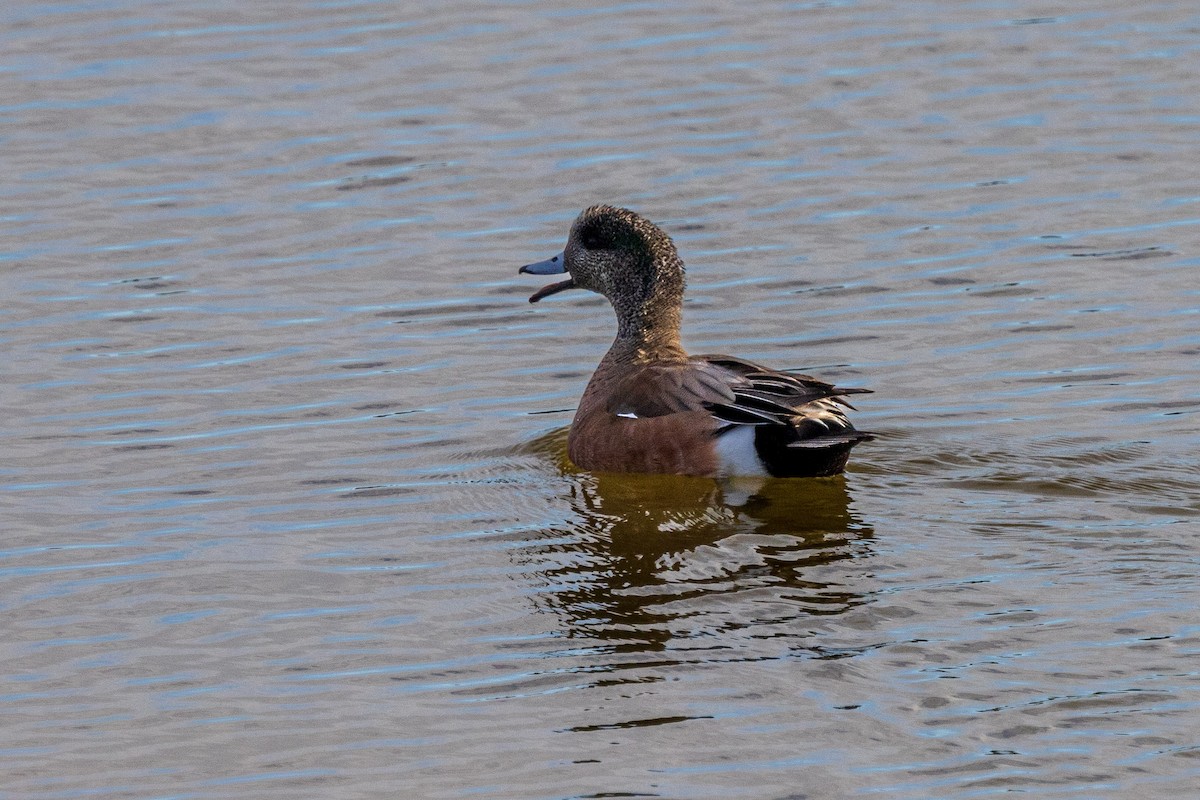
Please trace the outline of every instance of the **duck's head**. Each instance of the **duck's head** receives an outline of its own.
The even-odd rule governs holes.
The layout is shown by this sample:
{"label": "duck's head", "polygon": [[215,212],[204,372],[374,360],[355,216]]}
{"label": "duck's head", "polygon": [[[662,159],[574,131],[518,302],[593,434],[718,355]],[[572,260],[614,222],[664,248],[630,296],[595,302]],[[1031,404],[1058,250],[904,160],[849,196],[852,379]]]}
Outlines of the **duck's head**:
{"label": "duck's head", "polygon": [[568,273],[569,279],[543,287],[528,299],[532,303],[565,290],[575,288],[589,289],[608,298],[623,323],[638,318],[666,313],[663,309],[676,308],[681,304],[684,285],[684,269],[671,238],[652,223],[630,210],[607,205],[597,205],[584,210],[573,223],[564,251],[546,260],[521,267],[519,272],[542,275]]}

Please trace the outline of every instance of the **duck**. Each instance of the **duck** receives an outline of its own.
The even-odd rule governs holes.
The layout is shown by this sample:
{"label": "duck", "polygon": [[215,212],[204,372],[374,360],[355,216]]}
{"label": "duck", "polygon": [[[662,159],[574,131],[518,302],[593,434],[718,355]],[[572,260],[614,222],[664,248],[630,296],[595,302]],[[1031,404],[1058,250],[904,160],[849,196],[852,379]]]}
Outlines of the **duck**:
{"label": "duck", "polygon": [[568,433],[568,458],[583,470],[620,473],[659,473],[728,478],[743,476],[789,478],[832,476],[844,472],[852,447],[875,436],[852,426],[845,411],[854,409],[845,397],[871,392],[867,389],[839,387],[806,374],[767,367],[746,359],[720,354],[688,355],[681,342],[681,322],[685,283],[684,264],[671,237],[648,219],[628,209],[600,203],[583,210],[571,226],[564,250],[550,258],[520,267],[518,274],[544,275],[567,274],[568,279],[542,287],[528,298],[531,304],[572,289],[586,289],[606,297],[615,312],[617,327],[615,340],[594,371],[582,395]]}

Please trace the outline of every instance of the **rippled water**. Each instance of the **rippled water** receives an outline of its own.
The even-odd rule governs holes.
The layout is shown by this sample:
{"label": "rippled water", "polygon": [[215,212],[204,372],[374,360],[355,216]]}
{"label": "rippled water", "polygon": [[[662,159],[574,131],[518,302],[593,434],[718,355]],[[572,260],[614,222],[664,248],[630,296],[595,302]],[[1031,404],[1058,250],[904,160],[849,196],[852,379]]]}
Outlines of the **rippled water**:
{"label": "rippled water", "polygon": [[[1198,82],[1200,16],[1190,2],[1076,4],[1065,10],[1024,3],[623,4],[572,10],[556,4],[231,3],[7,4],[1,12],[0,337],[3,341],[0,580],[0,784],[14,798],[120,797],[747,798],[1187,797],[1200,785],[1200,550]],[[599,200],[634,206],[673,234],[691,271],[685,342],[872,388],[855,420],[881,437],[858,448],[845,479],[773,482],[756,489],[690,478],[589,475],[564,461],[564,425],[614,326],[603,300],[575,293],[532,307],[524,299],[539,286],[515,268],[558,250],[578,209]]]}

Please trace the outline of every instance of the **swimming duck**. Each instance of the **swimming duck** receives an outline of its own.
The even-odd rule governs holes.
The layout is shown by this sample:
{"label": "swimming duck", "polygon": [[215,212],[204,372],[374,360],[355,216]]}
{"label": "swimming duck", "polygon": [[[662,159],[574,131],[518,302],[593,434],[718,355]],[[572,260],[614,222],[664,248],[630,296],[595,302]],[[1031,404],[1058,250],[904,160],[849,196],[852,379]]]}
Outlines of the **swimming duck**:
{"label": "swimming duck", "polygon": [[568,455],[577,466],[593,471],[667,473],[720,477],[741,476],[809,477],[842,473],[853,446],[874,436],[855,429],[846,417],[847,395],[866,393],[867,389],[837,387],[807,375],[777,370],[729,355],[688,355],[681,345],[680,328],[685,281],[684,265],[671,238],[654,224],[631,210],[598,204],[583,211],[573,223],[564,250],[550,259],[522,266],[518,272],[539,275],[568,273],[566,280],[543,287],[528,299],[531,304],[568,289],[588,289],[609,299],[617,318],[617,337],[589,380],[568,434]]}

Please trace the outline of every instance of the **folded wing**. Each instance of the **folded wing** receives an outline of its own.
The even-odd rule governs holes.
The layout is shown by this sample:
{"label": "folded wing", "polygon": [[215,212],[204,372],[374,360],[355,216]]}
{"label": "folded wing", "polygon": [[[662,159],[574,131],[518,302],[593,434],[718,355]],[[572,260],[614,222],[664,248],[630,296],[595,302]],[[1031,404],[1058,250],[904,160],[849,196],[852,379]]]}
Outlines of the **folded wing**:
{"label": "folded wing", "polygon": [[738,358],[722,355],[699,355],[680,362],[648,365],[627,376],[612,396],[615,400],[608,410],[612,413],[628,417],[653,417],[686,411],[707,410],[724,426],[784,426],[797,431],[796,446],[815,446],[800,444],[808,439],[825,439],[825,445],[840,441],[859,441],[869,436],[855,430],[845,415],[845,409],[852,407],[844,396],[870,392],[866,389],[838,387],[807,375],[779,371]]}

